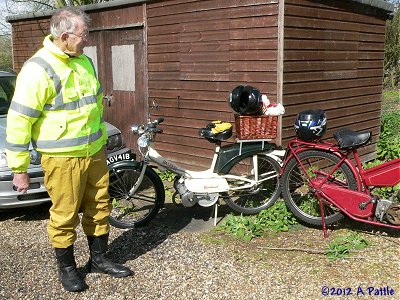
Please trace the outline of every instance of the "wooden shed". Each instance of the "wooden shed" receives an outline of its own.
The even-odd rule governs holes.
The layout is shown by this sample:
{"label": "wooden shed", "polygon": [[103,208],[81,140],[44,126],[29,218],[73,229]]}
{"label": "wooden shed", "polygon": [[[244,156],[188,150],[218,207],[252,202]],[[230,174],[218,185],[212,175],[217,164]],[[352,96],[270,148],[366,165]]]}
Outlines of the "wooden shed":
{"label": "wooden shed", "polygon": [[[393,5],[381,0],[163,0],[156,1],[140,0],[117,0],[82,7],[91,17],[90,44],[85,51],[94,60],[105,94],[105,119],[120,128],[128,144],[135,149],[135,138],[129,132],[130,125],[146,121],[147,117],[165,117],[164,134],[158,135],[157,149],[165,156],[184,165],[199,169],[210,164],[213,146],[198,136],[198,129],[214,119],[234,121],[233,112],[228,103],[230,90],[241,84],[257,87],[274,102],[282,103],[287,111],[281,119],[276,143],[283,146],[294,134],[293,123],[296,113],[309,108],[323,108],[328,114],[328,137],[339,127],[347,126],[355,130],[373,130],[373,142],[364,153],[364,160],[373,158],[379,133],[386,20],[394,10]],[[43,37],[49,33],[49,18],[53,12],[8,17],[12,27],[14,67],[17,72],[26,60],[42,45]]]}

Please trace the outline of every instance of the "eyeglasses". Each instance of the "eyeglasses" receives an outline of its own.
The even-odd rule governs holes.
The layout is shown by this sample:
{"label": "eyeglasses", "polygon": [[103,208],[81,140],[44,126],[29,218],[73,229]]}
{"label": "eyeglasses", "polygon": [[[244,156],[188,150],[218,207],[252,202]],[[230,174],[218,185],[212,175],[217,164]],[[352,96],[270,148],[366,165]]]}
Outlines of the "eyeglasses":
{"label": "eyeglasses", "polygon": [[89,32],[86,32],[80,35],[77,34],[72,32],[68,32],[66,33],[74,35],[82,39],[87,39],[89,35]]}

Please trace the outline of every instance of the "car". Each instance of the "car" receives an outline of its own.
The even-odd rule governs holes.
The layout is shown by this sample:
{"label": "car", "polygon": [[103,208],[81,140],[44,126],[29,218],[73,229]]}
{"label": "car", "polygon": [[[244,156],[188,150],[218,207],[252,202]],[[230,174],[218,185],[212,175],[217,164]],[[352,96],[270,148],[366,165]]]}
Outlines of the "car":
{"label": "car", "polygon": [[[30,187],[25,195],[15,191],[12,182],[13,176],[11,171],[7,166],[7,160],[5,152],[6,136],[6,117],[14,91],[17,73],[5,71],[0,71],[0,210],[5,209],[32,206],[51,201],[44,185],[44,175],[40,163],[40,153],[33,149],[30,150],[30,163],[28,169],[28,173],[31,179]],[[108,134],[107,151],[109,157],[118,155],[130,152],[130,149],[126,147],[120,130],[106,121],[106,126]]]}

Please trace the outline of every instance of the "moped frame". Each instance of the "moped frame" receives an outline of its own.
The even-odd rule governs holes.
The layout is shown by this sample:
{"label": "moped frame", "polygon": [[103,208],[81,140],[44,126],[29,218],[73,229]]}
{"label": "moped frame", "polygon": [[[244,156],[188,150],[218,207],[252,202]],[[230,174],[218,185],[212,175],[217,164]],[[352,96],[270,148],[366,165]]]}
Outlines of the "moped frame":
{"label": "moped frame", "polygon": [[[216,146],[210,168],[203,171],[192,171],[181,167],[160,155],[158,151],[153,148],[154,142],[150,142],[145,152],[142,153],[143,159],[143,165],[141,173],[138,180],[128,193],[132,196],[140,185],[143,178],[146,167],[152,162],[154,162],[158,165],[179,175],[184,176],[189,180],[199,180],[199,183],[203,184],[205,183],[201,179],[213,180],[214,188],[210,188],[206,190],[202,187],[196,184],[191,185],[191,191],[199,193],[216,193],[225,192],[229,190],[238,190],[250,188],[256,184],[278,176],[278,174],[271,171],[269,175],[261,180],[258,177],[258,162],[255,154],[263,154],[281,162],[280,158],[283,154],[281,150],[272,150],[273,146],[270,147],[271,151],[268,151],[266,147],[264,151],[253,152],[255,151],[247,151],[245,147],[239,146],[240,150],[239,154],[232,158],[231,162],[246,157],[253,155],[253,163],[255,174],[254,180],[238,176],[226,174],[217,174],[223,166],[217,166],[218,159],[221,154],[221,148],[218,144]],[[235,179],[247,182],[247,184],[233,188],[228,186],[226,179]],[[260,149],[264,148],[263,144]],[[216,186],[215,183],[219,183]]]}
{"label": "moped frame", "polygon": [[[293,139],[288,144],[288,150],[285,157],[283,166],[280,173],[280,177],[285,171],[285,166],[290,159],[294,157],[300,164],[303,171],[307,176],[311,187],[319,201],[323,228],[325,237],[327,237],[324,213],[323,204],[333,205],[340,209],[346,215],[353,220],[375,225],[399,229],[400,226],[373,221],[371,218],[376,207],[376,203],[369,190],[368,187],[373,186],[394,186],[400,182],[400,158],[382,164],[366,170],[363,169],[360,157],[356,148],[342,152],[335,144],[327,142],[320,142],[316,143],[303,141],[299,139]],[[355,196],[361,200],[365,200],[366,204],[372,203],[372,208],[370,208],[370,213],[365,216],[365,218],[358,217],[353,214],[336,200],[331,196],[324,192],[322,188],[331,176],[344,162],[348,166],[356,179],[357,187],[357,191],[349,190],[345,188],[339,188],[343,194],[357,193]],[[340,160],[325,177],[324,179],[316,181],[311,178],[298,156],[301,152],[312,149],[326,151],[334,154],[340,158]],[[356,163],[354,165],[349,156],[352,154]]]}

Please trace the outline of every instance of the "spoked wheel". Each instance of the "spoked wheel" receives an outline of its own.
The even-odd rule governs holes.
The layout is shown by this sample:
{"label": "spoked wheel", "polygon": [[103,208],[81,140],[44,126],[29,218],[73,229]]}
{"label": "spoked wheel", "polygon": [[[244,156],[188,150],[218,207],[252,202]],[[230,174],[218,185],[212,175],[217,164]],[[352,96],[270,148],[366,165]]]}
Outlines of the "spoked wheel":
{"label": "spoked wheel", "polygon": [[110,176],[109,192],[112,209],[110,216],[110,224],[118,228],[130,228],[143,226],[149,223],[156,215],[165,202],[165,193],[162,181],[156,173],[150,168],[146,169],[143,180],[133,196],[129,196],[129,192],[138,179],[140,174],[140,169],[129,165],[120,165],[115,168],[111,168],[109,172]]}
{"label": "spoked wheel", "polygon": [[249,185],[249,182],[243,180],[227,178],[230,190],[223,195],[225,201],[230,208],[235,211],[246,215],[255,214],[273,205],[279,196],[280,193],[279,180],[280,165],[273,159],[265,154],[257,154],[240,160],[233,165],[227,174],[244,177],[247,179],[254,180],[258,175],[258,182],[254,185],[246,189],[240,188],[245,185]]}
{"label": "spoked wheel", "polygon": [[[282,194],[288,207],[299,220],[309,225],[318,226],[322,226],[322,219],[319,201],[315,195],[311,190],[309,183],[309,179],[301,167],[298,161],[293,157],[286,166],[281,179]],[[332,169],[340,160],[338,156],[322,151],[308,150],[300,153],[298,156],[302,164],[312,179],[324,178],[330,173]],[[347,165],[344,162],[332,175],[327,182],[333,183],[354,190],[357,186],[355,176]],[[344,217],[340,210],[332,206],[324,204],[324,209],[325,223],[328,225],[338,222]]]}

